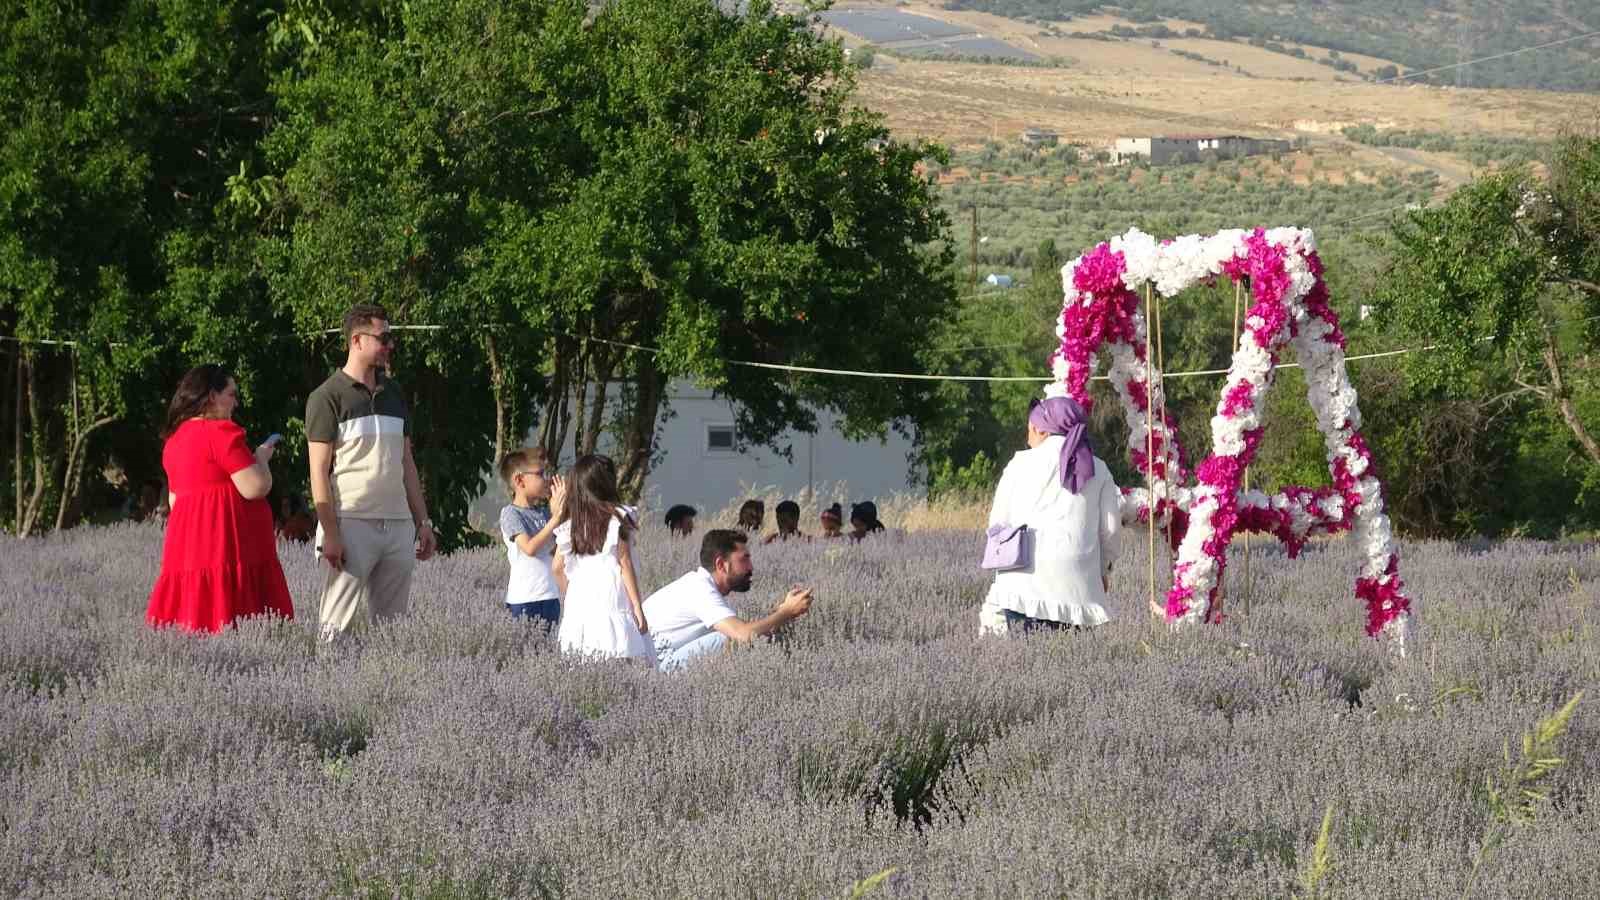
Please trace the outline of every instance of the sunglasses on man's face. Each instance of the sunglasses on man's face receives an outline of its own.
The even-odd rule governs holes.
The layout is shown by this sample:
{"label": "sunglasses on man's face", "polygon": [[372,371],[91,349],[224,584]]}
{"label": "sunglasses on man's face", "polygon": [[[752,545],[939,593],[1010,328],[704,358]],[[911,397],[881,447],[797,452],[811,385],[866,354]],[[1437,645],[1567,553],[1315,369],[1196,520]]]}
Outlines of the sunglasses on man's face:
{"label": "sunglasses on man's face", "polygon": [[378,341],[382,346],[392,348],[396,345],[398,339],[396,335],[391,332],[377,333],[359,332],[355,335],[362,336],[371,337]]}

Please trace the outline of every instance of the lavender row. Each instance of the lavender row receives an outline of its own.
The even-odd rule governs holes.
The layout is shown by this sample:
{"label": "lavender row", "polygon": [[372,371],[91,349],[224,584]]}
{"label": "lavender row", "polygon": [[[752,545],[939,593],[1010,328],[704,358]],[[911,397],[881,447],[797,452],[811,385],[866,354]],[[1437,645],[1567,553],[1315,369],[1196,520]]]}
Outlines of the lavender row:
{"label": "lavender row", "polygon": [[[419,566],[410,617],[359,642],[319,648],[311,630],[317,573],[305,549],[285,546],[282,559],[298,606],[296,623],[253,622],[214,638],[150,631],[141,620],[159,549],[159,530],[120,526],[38,541],[0,540],[0,891],[26,896],[161,895],[694,896],[837,897],[879,872],[883,897],[1285,895],[1299,886],[1325,811],[1333,808],[1326,890],[1336,896],[1544,896],[1593,893],[1600,878],[1589,863],[1600,780],[1598,555],[1576,544],[1408,545],[1403,571],[1420,600],[1421,629],[1409,660],[1396,664],[1354,626],[1364,614],[1350,592],[1357,559],[1342,542],[1313,545],[1296,561],[1256,545],[1247,599],[1236,549],[1223,625],[1174,634],[1143,619],[1148,565],[1136,541],[1112,575],[1118,621],[1093,633],[979,640],[975,612],[988,583],[973,564],[979,536],[965,533],[890,534],[858,545],[796,544],[758,548],[756,583],[741,612],[763,613],[791,582],[815,585],[819,602],[779,640],[667,677],[626,664],[576,663],[501,609],[504,557],[497,550],[463,554]],[[1536,817],[1483,854],[1494,824],[1485,790],[1533,723],[1586,689]],[[647,529],[638,562],[647,591],[691,567],[695,547]]]}

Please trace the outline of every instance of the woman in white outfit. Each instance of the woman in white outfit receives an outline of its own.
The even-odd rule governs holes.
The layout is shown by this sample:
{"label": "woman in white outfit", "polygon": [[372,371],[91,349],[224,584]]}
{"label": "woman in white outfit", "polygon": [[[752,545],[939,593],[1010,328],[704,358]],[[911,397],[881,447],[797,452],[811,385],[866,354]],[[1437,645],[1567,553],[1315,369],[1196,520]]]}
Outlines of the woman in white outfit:
{"label": "woman in white outfit", "polygon": [[1030,408],[1026,449],[1015,454],[1001,477],[989,518],[989,525],[1027,525],[1032,534],[1031,557],[1025,567],[997,573],[980,612],[980,632],[994,633],[1041,628],[1090,627],[1107,622],[1107,575],[1117,555],[1120,526],[1120,492],[1104,462],[1093,455],[1086,434],[1086,414],[1080,405],[1069,398],[1049,398]]}
{"label": "woman in white outfit", "polygon": [[653,644],[646,636],[648,631],[632,559],[632,541],[637,528],[634,509],[621,505],[613,462],[605,456],[589,455],[578,459],[567,481],[566,520],[555,531],[557,551],[552,570],[564,592],[563,615],[558,632],[562,651],[591,657],[625,657],[645,659],[652,667],[657,663]]}

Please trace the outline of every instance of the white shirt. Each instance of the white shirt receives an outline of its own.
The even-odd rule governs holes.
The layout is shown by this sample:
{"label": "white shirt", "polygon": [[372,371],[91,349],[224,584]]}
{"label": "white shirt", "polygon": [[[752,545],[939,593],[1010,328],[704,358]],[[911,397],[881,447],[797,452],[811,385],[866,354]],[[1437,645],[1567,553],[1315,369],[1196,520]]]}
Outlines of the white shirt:
{"label": "white shirt", "polygon": [[1032,562],[1022,569],[997,573],[982,614],[984,627],[994,631],[994,613],[1007,609],[1034,618],[1078,625],[1097,625],[1109,620],[1102,578],[1117,555],[1121,526],[1120,493],[1103,461],[1094,458],[1094,475],[1076,495],[1061,486],[1059,457],[1065,438],[1051,435],[1039,447],[1018,452],[1007,466],[998,485],[989,524],[1028,525],[1033,532]]}
{"label": "white shirt", "polygon": [[715,624],[736,614],[708,571],[701,566],[657,591],[644,601],[643,608],[659,655],[674,651],[711,633]]}

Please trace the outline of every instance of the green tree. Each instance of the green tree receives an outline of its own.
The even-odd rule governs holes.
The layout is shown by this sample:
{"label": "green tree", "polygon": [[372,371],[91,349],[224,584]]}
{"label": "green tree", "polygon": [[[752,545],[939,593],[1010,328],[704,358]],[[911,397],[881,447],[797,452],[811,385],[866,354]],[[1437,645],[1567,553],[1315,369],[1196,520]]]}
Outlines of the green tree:
{"label": "green tree", "polygon": [[1394,259],[1378,287],[1376,311],[1405,338],[1438,344],[1436,352],[1413,356],[1409,371],[1421,386],[1445,393],[1462,391],[1487,357],[1510,374],[1514,387],[1491,400],[1496,403],[1527,396],[1547,404],[1566,426],[1575,445],[1591,464],[1600,464],[1600,449],[1580,409],[1579,396],[1592,392],[1594,374],[1587,360],[1600,336],[1590,317],[1600,313],[1600,255],[1594,248],[1600,235],[1597,201],[1600,194],[1600,140],[1575,136],[1562,143],[1553,161],[1550,185],[1541,184],[1523,170],[1488,176],[1464,187],[1438,208],[1414,211],[1394,226],[1389,239]]}
{"label": "green tree", "polygon": [[542,373],[553,304],[530,277],[525,241],[545,212],[570,134],[572,114],[591,94],[577,52],[585,11],[583,3],[461,1],[384,4],[382,14],[366,20],[307,15],[288,34],[297,64],[277,84],[280,123],[263,143],[265,173],[236,181],[233,204],[253,215],[262,232],[255,250],[275,304],[311,339],[303,353],[328,365],[339,363],[343,347],[319,333],[337,325],[345,308],[359,302],[383,302],[397,325],[443,326],[441,331],[403,331],[397,373],[413,398],[417,460],[446,549],[468,540],[466,510],[482,489],[484,473],[527,432]]}
{"label": "green tree", "polygon": [[[88,459],[116,442],[149,459],[157,445],[151,426],[187,354],[216,346],[205,317],[172,329],[167,307],[180,272],[194,273],[199,251],[190,236],[209,232],[227,175],[263,131],[267,118],[261,25],[249,5],[221,8],[209,3],[68,4],[23,0],[0,11],[0,267],[0,330],[24,339],[6,374],[10,465],[5,473],[11,529],[23,535],[41,529],[52,516],[58,530],[76,520]],[[213,309],[250,307],[232,295]]]}
{"label": "green tree", "polygon": [[570,432],[580,453],[597,447],[604,432],[613,434],[624,490],[636,495],[651,464],[668,378],[692,376],[735,403],[740,443],[777,446],[784,431],[815,429],[814,408],[835,409],[851,436],[882,434],[888,421],[905,428],[930,409],[931,392],[920,382],[843,378],[742,367],[733,361],[869,370],[915,371],[926,335],[950,313],[949,250],[929,245],[947,235],[948,222],[919,163],[946,160],[939,148],[891,140],[881,117],[854,105],[855,73],[839,46],[757,1],[743,15],[728,15],[708,0],[618,0],[600,7],[569,63],[583,73],[582,89],[562,98],[563,143],[546,205],[520,244],[533,290],[548,303],[555,337],[542,440],[553,451]]}

